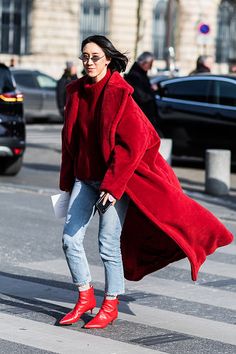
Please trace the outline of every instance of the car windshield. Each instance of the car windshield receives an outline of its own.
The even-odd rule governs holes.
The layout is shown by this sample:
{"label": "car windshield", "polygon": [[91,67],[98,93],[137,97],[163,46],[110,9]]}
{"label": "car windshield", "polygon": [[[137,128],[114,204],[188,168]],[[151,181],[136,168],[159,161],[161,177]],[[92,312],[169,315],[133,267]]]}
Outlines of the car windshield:
{"label": "car windshield", "polygon": [[37,80],[40,87],[40,88],[49,89],[55,89],[56,87],[56,80],[54,80],[54,79],[50,77],[45,75],[40,74],[38,75],[37,76]]}
{"label": "car windshield", "polygon": [[4,64],[0,64],[0,93],[10,92],[14,90],[15,88],[10,71]]}

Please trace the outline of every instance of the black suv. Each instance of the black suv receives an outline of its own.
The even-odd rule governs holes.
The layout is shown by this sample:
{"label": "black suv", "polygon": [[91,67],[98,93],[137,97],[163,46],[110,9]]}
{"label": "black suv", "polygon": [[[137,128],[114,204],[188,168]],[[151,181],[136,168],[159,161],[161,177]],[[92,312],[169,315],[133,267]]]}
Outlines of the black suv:
{"label": "black suv", "polygon": [[15,83],[9,68],[3,64],[0,64],[0,174],[11,175],[17,174],[21,169],[25,147],[25,122],[23,114],[23,95],[17,91]]}
{"label": "black suv", "polygon": [[236,76],[210,75],[195,75],[197,76],[180,77],[161,81],[157,83],[158,87],[156,98],[158,109],[158,120],[160,131],[164,137],[173,139],[173,158],[192,158],[204,159],[205,150],[210,148],[215,149],[227,149],[231,150],[232,156],[232,162],[236,163]]}

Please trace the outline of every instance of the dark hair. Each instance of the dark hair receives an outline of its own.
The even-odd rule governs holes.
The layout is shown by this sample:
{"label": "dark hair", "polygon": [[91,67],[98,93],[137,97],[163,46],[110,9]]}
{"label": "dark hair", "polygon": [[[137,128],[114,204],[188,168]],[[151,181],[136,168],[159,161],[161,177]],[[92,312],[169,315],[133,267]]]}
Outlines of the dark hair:
{"label": "dark hair", "polygon": [[205,65],[205,62],[208,57],[209,59],[209,56],[207,55],[200,55],[197,59],[197,60],[196,64],[197,68]]}
{"label": "dark hair", "polygon": [[150,62],[148,61],[154,60],[154,54],[150,52],[146,51],[144,52],[140,55],[138,56],[137,61],[139,63]]}
{"label": "dark hair", "polygon": [[126,70],[126,67],[128,63],[128,59],[127,56],[117,50],[113,45],[110,40],[105,37],[106,36],[98,35],[94,35],[88,37],[82,41],[81,50],[82,52],[84,47],[84,46],[89,43],[94,43],[101,47],[105,54],[107,58],[111,59],[111,61],[108,66],[112,72],[115,71],[121,72]]}

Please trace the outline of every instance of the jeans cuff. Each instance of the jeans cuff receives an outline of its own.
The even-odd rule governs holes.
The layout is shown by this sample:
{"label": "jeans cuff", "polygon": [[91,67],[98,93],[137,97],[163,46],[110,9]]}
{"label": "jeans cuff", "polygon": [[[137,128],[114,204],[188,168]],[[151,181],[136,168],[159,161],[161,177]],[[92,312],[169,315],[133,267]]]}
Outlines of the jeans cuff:
{"label": "jeans cuff", "polygon": [[82,286],[83,286],[90,283],[91,282],[91,278],[88,279],[82,282],[74,282],[74,283],[77,287]]}
{"label": "jeans cuff", "polygon": [[109,296],[116,297],[119,295],[125,294],[125,292],[123,289],[122,291],[112,292],[107,292],[106,291],[105,296]]}

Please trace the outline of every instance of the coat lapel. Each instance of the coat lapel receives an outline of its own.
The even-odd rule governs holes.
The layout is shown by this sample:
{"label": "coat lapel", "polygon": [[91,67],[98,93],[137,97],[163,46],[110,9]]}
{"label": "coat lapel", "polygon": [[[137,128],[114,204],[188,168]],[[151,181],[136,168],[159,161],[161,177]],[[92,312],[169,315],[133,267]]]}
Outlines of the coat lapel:
{"label": "coat lapel", "polygon": [[[104,92],[104,95],[102,103],[100,121],[100,139],[103,155],[106,163],[109,161],[110,155],[115,145],[115,134],[117,125],[121,118],[127,103],[128,96],[132,93],[133,90],[130,85],[129,85],[121,79],[119,72],[114,72],[109,80],[107,84],[107,88]],[[120,89],[116,88],[120,85]]]}

